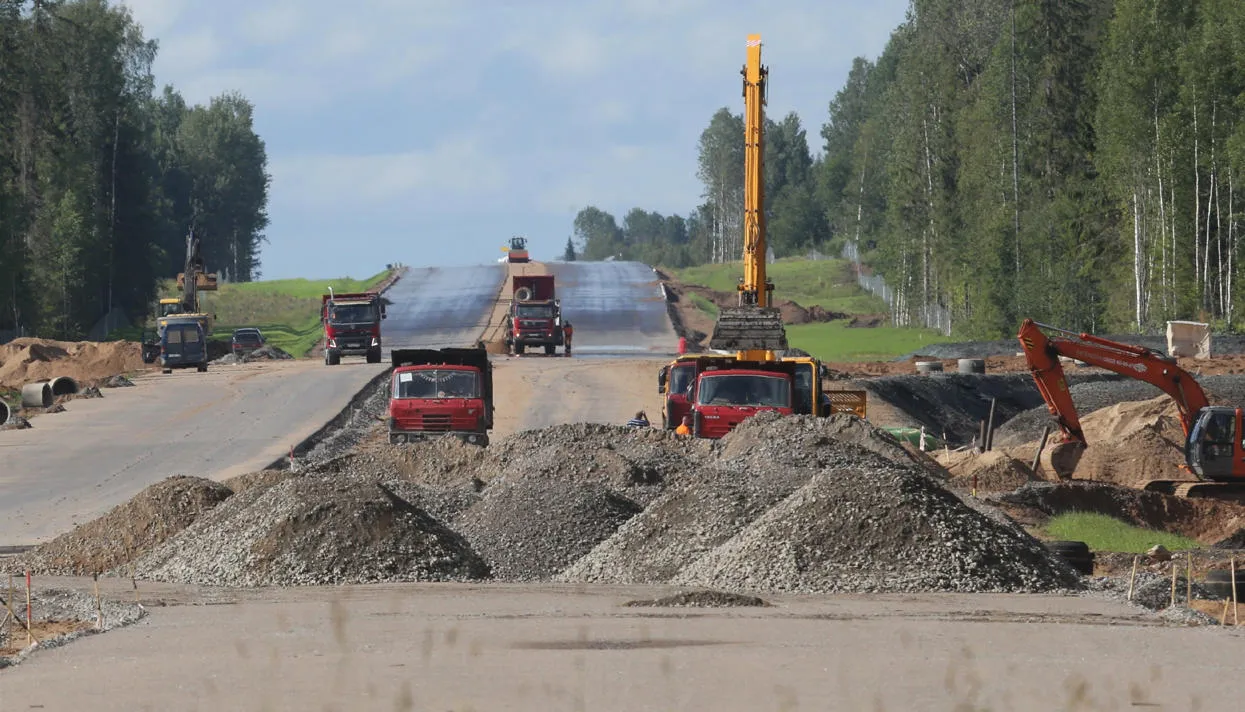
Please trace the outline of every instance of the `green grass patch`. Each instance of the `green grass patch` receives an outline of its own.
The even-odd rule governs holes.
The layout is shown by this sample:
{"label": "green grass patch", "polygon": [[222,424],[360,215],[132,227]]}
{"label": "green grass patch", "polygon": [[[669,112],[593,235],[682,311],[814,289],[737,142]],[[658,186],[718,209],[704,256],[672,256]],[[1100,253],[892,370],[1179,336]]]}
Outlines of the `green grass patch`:
{"label": "green grass patch", "polygon": [[[767,275],[775,284],[774,298],[794,301],[805,307],[818,305],[827,310],[853,314],[872,314],[889,312],[883,299],[867,292],[857,284],[849,261],[837,259],[815,261],[800,259],[785,259],[767,265]],[[685,283],[702,285],[718,291],[734,292],[743,271],[742,261],[721,264],[701,265],[679,270],[670,270],[673,276]]]}
{"label": "green grass patch", "polygon": [[[233,330],[242,327],[256,327],[262,331],[267,342],[297,357],[306,355],[320,338],[322,332],[319,316],[321,295],[327,293],[330,285],[335,292],[363,292],[382,282],[390,273],[386,270],[365,279],[344,278],[330,279],[292,279],[222,284],[218,291],[201,293],[201,307],[208,313],[217,316],[210,339],[229,340]],[[141,326],[115,331],[108,338],[141,339]],[[175,283],[171,280],[162,285],[161,296],[176,296]]]}
{"label": "green grass patch", "polygon": [[1054,517],[1045,528],[1045,532],[1051,539],[1083,541],[1094,551],[1133,553],[1144,553],[1156,544],[1161,545],[1171,551],[1191,549],[1200,547],[1199,542],[1174,534],[1134,526],[1122,521],[1105,515],[1093,513],[1067,513]]}
{"label": "green grass patch", "polygon": [[716,305],[706,298],[696,293],[688,293],[692,303],[695,307],[709,316],[715,318],[718,316],[719,311]]}
{"label": "green grass patch", "polygon": [[789,344],[794,348],[802,349],[823,361],[838,362],[855,362],[889,360],[935,343],[945,343],[954,340],[936,331],[925,329],[894,327],[853,328],[847,326],[848,321],[838,321],[786,326]]}

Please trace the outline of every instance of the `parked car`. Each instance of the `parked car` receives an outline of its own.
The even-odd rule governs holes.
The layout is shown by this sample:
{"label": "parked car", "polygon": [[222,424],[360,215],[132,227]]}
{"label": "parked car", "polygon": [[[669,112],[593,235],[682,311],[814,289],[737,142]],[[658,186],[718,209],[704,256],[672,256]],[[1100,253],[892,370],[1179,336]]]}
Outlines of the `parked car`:
{"label": "parked car", "polygon": [[265,343],[264,337],[258,328],[239,328],[234,331],[232,336],[231,349],[235,355],[242,356],[250,353],[262,347]]}

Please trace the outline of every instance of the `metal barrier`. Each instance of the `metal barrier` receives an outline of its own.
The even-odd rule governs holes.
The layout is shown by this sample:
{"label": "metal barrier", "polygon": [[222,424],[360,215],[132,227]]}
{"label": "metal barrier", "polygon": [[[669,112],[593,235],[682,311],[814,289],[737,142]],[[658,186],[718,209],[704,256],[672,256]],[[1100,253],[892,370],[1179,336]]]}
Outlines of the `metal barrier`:
{"label": "metal barrier", "polygon": [[830,399],[831,413],[851,413],[862,419],[867,417],[867,390],[841,390],[826,392]]}

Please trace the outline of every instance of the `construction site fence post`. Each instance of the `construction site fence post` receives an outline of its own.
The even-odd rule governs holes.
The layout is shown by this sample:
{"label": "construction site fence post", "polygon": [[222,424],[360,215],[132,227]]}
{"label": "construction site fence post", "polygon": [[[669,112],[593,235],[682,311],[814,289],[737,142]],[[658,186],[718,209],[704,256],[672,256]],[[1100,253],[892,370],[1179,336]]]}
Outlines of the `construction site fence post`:
{"label": "construction site fence post", "polygon": [[1238,595],[1236,581],[1236,570],[1235,559],[1234,555],[1231,559],[1232,600],[1233,610],[1234,626],[1239,625]]}
{"label": "construction site fence post", "polygon": [[32,605],[31,582],[31,573],[28,568],[25,573],[26,575],[26,598],[27,608],[26,613],[27,620],[28,646],[34,644],[34,639],[32,629]]}
{"label": "construction site fence post", "polygon": [[1129,581],[1129,585],[1127,597],[1127,600],[1131,602],[1133,598],[1134,587],[1137,571],[1139,559],[1139,556],[1134,556],[1132,571]]}
{"label": "construction site fence post", "polygon": [[1041,455],[1047,443],[1051,431],[1051,427],[1048,423],[1044,428],[1042,437],[1036,450],[1031,465],[1031,470],[1036,474],[1038,470]]}
{"label": "construction site fence post", "polygon": [[997,398],[991,398],[991,402],[987,424],[985,439],[985,450],[988,451],[992,450],[995,415]]}

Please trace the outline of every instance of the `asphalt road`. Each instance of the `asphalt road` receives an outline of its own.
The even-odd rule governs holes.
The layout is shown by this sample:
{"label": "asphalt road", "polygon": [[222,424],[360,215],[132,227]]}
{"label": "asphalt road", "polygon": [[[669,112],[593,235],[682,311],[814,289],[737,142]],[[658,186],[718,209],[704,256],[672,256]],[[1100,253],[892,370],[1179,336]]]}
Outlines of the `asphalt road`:
{"label": "asphalt road", "polygon": [[[321,361],[273,362],[211,367],[207,374],[187,371],[138,377],[135,388],[105,389],[103,398],[67,402],[66,412],[35,417],[31,429],[0,432],[0,546],[43,542],[101,514],[155,482],[179,474],[219,479],[262,469],[332,418],[385,364],[366,364],[362,357],[345,359],[338,367],[325,367]],[[383,326],[386,362],[389,348],[472,344],[479,336],[500,288],[505,268],[494,265],[481,267],[412,269],[385,294],[392,303]]]}
{"label": "asphalt road", "polygon": [[557,293],[561,301],[564,316],[574,327],[573,356],[630,356],[674,354],[677,350],[677,337],[670,322],[662,292],[656,276],[648,265],[635,262],[549,262],[545,265],[556,278]]}
{"label": "asphalt road", "polygon": [[385,361],[389,360],[389,351],[395,348],[468,346],[481,336],[507,274],[503,263],[483,266],[412,269],[385,294],[390,303],[382,329]]}

